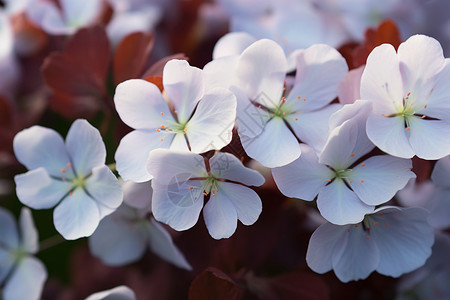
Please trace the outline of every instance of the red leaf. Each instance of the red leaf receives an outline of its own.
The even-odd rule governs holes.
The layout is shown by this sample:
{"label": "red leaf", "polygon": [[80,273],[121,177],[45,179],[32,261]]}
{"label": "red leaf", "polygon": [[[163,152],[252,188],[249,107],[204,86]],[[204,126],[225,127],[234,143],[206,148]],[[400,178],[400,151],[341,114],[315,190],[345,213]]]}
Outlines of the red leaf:
{"label": "red leaf", "polygon": [[[47,57],[42,66],[42,70],[45,81],[54,94],[53,100],[57,102],[60,101],[65,103],[58,103],[53,106],[59,108],[58,112],[70,117],[85,117],[87,112],[78,110],[80,106],[78,102],[82,99],[94,102],[89,109],[97,109],[102,106],[96,102],[101,102],[106,94],[106,80],[109,69],[110,57],[110,47],[108,39],[104,29],[100,25],[79,30],[67,43],[64,51],[60,53],[54,53]],[[96,111],[89,111],[90,115]]]}
{"label": "red leaf", "polygon": [[151,33],[136,32],[125,37],[119,44],[114,57],[114,81],[116,85],[128,79],[136,78],[140,78],[154,43],[154,38]]}
{"label": "red leaf", "polygon": [[165,57],[159,60],[155,63],[149,68],[147,70],[142,77],[145,78],[151,76],[162,76],[163,74],[163,70],[167,62],[172,59],[188,60],[188,59],[183,53],[179,53],[169,56]]}
{"label": "red leaf", "polygon": [[218,269],[211,267],[209,267],[197,276],[192,283],[189,289],[189,300],[208,300],[212,299],[219,300],[229,300],[238,299],[241,289],[230,277]]}
{"label": "red leaf", "polygon": [[144,78],[144,80],[145,80],[156,85],[160,90],[162,92],[164,88],[163,85],[162,76],[149,76]]}

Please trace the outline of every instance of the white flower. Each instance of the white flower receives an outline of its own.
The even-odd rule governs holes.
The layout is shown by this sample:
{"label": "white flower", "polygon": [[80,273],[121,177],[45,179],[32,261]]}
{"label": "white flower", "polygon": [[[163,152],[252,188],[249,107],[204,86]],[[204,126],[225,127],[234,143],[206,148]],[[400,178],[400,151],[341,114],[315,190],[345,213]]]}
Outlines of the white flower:
{"label": "white flower", "polygon": [[109,168],[105,165],[106,151],[99,131],[86,121],[79,119],[73,123],[67,135],[65,143],[60,135],[56,131],[39,126],[35,126],[21,131],[14,138],[14,151],[18,160],[30,170],[26,173],[15,176],[17,196],[21,202],[35,209],[47,209],[56,206],[53,214],[55,227],[65,239],[74,239],[91,235],[95,230],[100,220],[105,216],[111,213],[121,204],[123,196],[120,184]]}

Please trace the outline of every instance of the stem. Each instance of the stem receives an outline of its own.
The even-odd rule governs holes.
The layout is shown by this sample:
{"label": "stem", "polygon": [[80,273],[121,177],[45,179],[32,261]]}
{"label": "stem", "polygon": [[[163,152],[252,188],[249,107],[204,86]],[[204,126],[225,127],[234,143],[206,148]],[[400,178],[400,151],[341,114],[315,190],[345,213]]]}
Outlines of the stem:
{"label": "stem", "polygon": [[108,164],[107,166],[110,170],[114,172],[115,170],[116,172],[116,163],[110,163],[112,164]]}
{"label": "stem", "polygon": [[58,245],[65,241],[65,240],[62,236],[58,235],[55,235],[40,242],[39,247],[40,251],[43,251]]}

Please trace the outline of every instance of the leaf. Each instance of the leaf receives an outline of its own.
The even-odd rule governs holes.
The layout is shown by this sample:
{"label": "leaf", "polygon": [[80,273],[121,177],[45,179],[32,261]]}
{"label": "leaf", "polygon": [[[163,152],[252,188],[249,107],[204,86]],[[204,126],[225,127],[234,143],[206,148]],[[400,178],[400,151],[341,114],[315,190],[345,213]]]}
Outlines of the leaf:
{"label": "leaf", "polygon": [[114,81],[116,85],[128,79],[140,78],[154,43],[154,37],[151,33],[136,32],[125,37],[120,43],[117,48],[114,58],[113,66],[114,70]]}
{"label": "leaf", "polygon": [[209,267],[197,276],[193,281],[189,289],[189,300],[208,300],[212,299],[219,300],[229,300],[238,299],[241,289],[230,277],[218,269],[213,267]]}

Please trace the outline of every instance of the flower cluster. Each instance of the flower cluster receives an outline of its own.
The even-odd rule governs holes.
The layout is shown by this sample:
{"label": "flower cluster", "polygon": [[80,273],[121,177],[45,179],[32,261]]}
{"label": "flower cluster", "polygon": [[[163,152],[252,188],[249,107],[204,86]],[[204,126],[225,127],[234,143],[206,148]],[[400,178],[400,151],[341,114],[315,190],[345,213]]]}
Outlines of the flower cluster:
{"label": "flower cluster", "polygon": [[[364,280],[374,272],[396,278],[402,276],[397,289],[399,300],[411,293],[427,295],[434,283],[444,298],[450,294],[445,284],[450,277],[445,258],[449,247],[450,205],[450,62],[437,39],[419,33],[402,42],[394,23],[388,21],[366,34],[363,44],[342,44],[349,39],[359,43],[375,12],[392,17],[408,12],[410,19],[398,18],[400,28],[421,23],[412,16],[419,4],[411,2],[401,10],[399,1],[390,1],[387,7],[359,1],[306,1],[289,9],[291,1],[283,0],[277,5],[265,0],[257,8],[249,1],[220,0],[211,8],[203,10],[195,28],[207,29],[212,13],[230,17],[231,27],[215,44],[210,62],[188,62],[184,54],[174,54],[157,47],[151,55],[155,36],[137,32],[175,18],[165,4],[115,0],[75,1],[16,1],[5,1],[6,10],[0,9],[0,177],[2,168],[14,169],[15,196],[23,205],[17,226],[13,214],[0,207],[0,292],[3,299],[45,299],[46,267],[35,255],[54,245],[51,238],[40,243],[30,210],[53,209],[53,225],[61,241],[88,238],[89,258],[103,265],[117,267],[134,280],[104,285],[101,293],[88,288],[72,296],[90,299],[130,299],[169,296],[155,292],[169,276],[190,278],[189,298],[273,299],[303,298],[329,288],[307,272],[323,274],[332,270],[340,282]],[[19,66],[27,59],[15,55],[20,48],[24,57],[58,44],[58,36],[68,41],[45,59],[41,69],[43,80],[33,84],[46,86],[28,96]],[[155,269],[153,288],[135,278],[150,275]],[[47,106],[73,121],[70,125],[46,110]],[[303,277],[313,285],[286,289],[292,281],[296,285]],[[274,262],[280,264],[273,277],[265,277]],[[301,250],[294,247],[301,238],[310,242]],[[173,43],[189,41],[176,32]],[[302,39],[293,33],[312,28]],[[34,37],[26,47],[23,43],[26,33]],[[28,99],[49,98],[31,106]],[[182,270],[163,269],[166,262]],[[0,181],[0,194],[10,189]],[[252,233],[264,231],[254,243]],[[172,298],[181,297],[172,291]]]}

